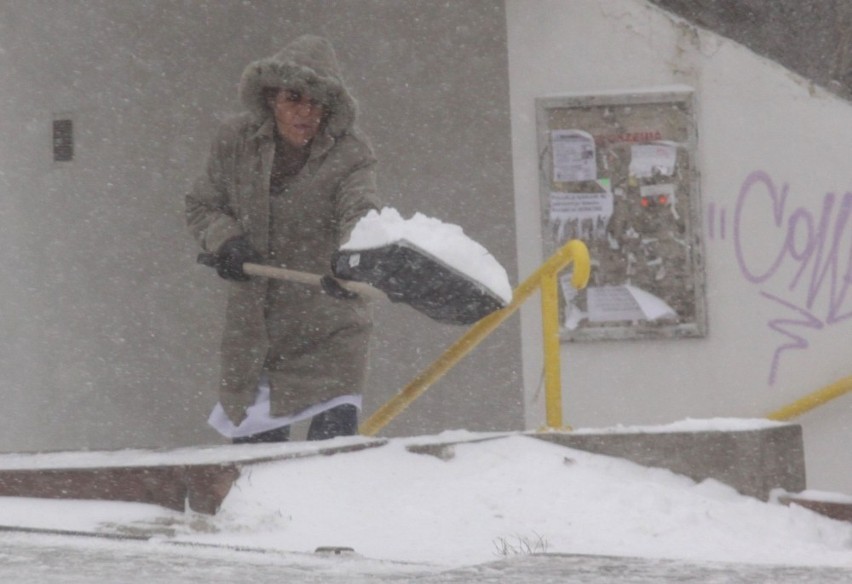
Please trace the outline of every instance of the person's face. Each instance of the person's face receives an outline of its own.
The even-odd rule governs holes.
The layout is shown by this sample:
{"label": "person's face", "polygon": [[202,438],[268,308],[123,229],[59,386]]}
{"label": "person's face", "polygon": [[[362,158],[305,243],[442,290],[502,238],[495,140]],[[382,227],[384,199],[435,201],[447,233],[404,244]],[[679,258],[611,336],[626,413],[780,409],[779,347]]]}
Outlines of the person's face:
{"label": "person's face", "polygon": [[282,89],[271,102],[279,134],[294,146],[301,148],[310,142],[318,133],[322,120],[324,108],[318,101],[296,90]]}

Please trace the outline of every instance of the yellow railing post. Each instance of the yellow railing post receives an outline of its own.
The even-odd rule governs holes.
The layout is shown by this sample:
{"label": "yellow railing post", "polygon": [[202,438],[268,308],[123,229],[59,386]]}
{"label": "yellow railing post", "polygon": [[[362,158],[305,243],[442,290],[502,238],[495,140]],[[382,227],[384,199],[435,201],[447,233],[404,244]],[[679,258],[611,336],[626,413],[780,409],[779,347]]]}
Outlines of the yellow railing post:
{"label": "yellow railing post", "polygon": [[545,397],[545,410],[546,430],[564,430],[561,379],[561,367],[559,331],[558,273],[573,260],[574,270],[572,277],[572,285],[577,289],[582,289],[587,285],[590,275],[590,260],[587,247],[578,240],[571,240],[553,257],[561,257],[559,261],[551,265],[549,270],[543,270],[540,278],[541,296]]}
{"label": "yellow railing post", "polygon": [[[373,436],[392,420],[465,356],[505,320],[520,308],[522,304],[543,282],[545,278],[553,281],[549,287],[553,294],[557,294],[556,281],[558,273],[570,263],[574,263],[572,285],[578,289],[585,287],[590,276],[590,262],[588,250],[583,241],[571,240],[563,246],[529,277],[515,289],[512,300],[508,306],[489,315],[476,323],[429,366],[396,395],[385,403],[359,427],[359,432],[366,436]],[[549,316],[543,314],[543,327],[555,330],[546,338],[555,339],[555,358],[550,358],[550,365],[556,364],[556,392],[561,393],[558,386],[560,373],[558,367],[559,347],[558,342],[558,304],[557,295],[547,301],[552,303]],[[559,421],[554,427],[561,426],[561,403],[558,407]]]}
{"label": "yellow railing post", "polygon": [[541,299],[544,369],[545,400],[546,410],[546,423],[548,428],[553,429],[562,428],[562,406],[558,303],[558,284],[556,272],[542,275],[541,284]]}

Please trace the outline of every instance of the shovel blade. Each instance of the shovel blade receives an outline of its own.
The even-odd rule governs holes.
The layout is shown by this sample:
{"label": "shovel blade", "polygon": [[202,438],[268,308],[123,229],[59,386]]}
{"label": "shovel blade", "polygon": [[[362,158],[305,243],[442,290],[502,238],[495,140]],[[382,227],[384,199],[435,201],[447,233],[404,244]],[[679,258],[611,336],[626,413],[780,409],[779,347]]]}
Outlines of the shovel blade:
{"label": "shovel blade", "polygon": [[436,321],[447,324],[464,325],[472,324],[495,311],[505,307],[504,301],[481,284],[410,243],[406,242],[389,244],[381,247],[364,250],[340,250],[333,259],[333,271],[338,277],[367,283],[383,292],[394,302],[403,302]]}

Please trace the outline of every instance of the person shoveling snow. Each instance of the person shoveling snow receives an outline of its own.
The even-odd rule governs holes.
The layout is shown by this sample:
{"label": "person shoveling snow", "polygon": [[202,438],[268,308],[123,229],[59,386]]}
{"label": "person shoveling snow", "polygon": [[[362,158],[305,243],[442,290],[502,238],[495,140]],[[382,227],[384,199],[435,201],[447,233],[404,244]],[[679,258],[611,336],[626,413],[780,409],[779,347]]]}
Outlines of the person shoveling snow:
{"label": "person shoveling snow", "polygon": [[[384,292],[393,301],[406,303],[435,320],[455,324],[470,324],[511,302],[512,294],[506,271],[485,248],[465,235],[461,227],[417,213],[410,219],[404,219],[396,209],[386,207],[379,211],[371,211],[356,224],[349,239],[335,256],[332,267],[336,276],[366,282]],[[314,405],[285,416],[271,415],[269,378],[263,375],[253,406],[248,407],[246,419],[238,426],[230,421],[221,405],[217,404],[207,422],[225,436],[238,439],[269,432],[312,417],[323,410]],[[297,278],[328,290],[329,278],[248,264],[246,273],[291,279]],[[335,406],[345,404],[361,408],[362,395],[342,395],[331,402]],[[342,283],[353,294],[368,292],[362,287],[353,288],[350,284]]]}
{"label": "person shoveling snow", "polygon": [[[343,396],[361,394],[365,381],[372,322],[365,301],[326,294],[318,287],[271,278],[251,277],[244,266],[260,263],[327,275],[332,256],[360,218],[379,206],[376,185],[376,160],[369,142],[356,127],[357,107],[345,83],[331,42],[321,37],[306,35],[296,38],[275,55],[247,64],[239,82],[239,95],[246,111],[221,123],[203,171],[186,197],[186,218],[188,229],[229,287],[221,351],[219,402],[229,423],[240,426],[257,397],[262,376],[268,377],[271,415],[286,416],[317,406],[309,431],[310,440],[354,434],[357,429],[357,404],[335,402]],[[288,425],[270,431],[234,439],[248,442],[287,441]]]}
{"label": "person shoveling snow", "polygon": [[[360,219],[379,209],[375,172],[376,160],[369,142],[356,127],[356,103],[343,81],[334,49],[327,39],[307,34],[292,41],[275,55],[248,64],[240,78],[239,93],[246,111],[222,124],[214,140],[205,168],[186,197],[186,225],[204,252],[200,257],[230,283],[221,351],[219,401],[225,423],[238,429],[258,400],[263,379],[269,390],[269,415],[287,419],[310,410],[309,441],[356,433],[358,400],[365,382],[372,318],[362,295],[350,293],[328,274],[333,260],[340,273],[380,286],[392,299],[406,302],[445,322],[470,322],[501,305],[497,299],[483,309],[481,299],[494,300],[481,288],[426,254],[413,254],[411,245],[404,247],[404,254],[379,254],[375,249],[363,250],[361,271],[353,253],[340,251]],[[289,437],[289,421],[279,427],[246,435],[229,434],[236,442],[286,441]],[[322,287],[256,270],[284,269],[315,274]]]}

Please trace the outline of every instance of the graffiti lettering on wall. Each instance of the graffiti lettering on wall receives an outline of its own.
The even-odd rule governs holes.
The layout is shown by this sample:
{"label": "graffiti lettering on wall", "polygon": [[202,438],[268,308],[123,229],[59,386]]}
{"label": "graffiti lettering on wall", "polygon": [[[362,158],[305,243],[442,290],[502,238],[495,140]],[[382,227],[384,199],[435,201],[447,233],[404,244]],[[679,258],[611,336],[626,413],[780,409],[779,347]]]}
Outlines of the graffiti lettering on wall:
{"label": "graffiti lettering on wall", "polygon": [[[780,361],[786,351],[807,349],[809,345],[807,334],[852,318],[852,305],[847,305],[847,295],[852,284],[852,191],[840,195],[830,192],[822,196],[820,209],[815,212],[791,202],[789,184],[774,180],[767,172],[753,171],[743,182],[737,199],[730,229],[740,272],[748,281],[761,287],[760,296],[783,309],[784,316],[769,319],[767,326],[785,338],[775,347],[770,367],[769,384],[775,383]],[[711,203],[708,207],[709,239],[726,239],[729,230],[728,219],[725,209],[717,209]],[[776,229],[767,232],[764,225],[767,221]],[[756,220],[763,222],[759,230],[754,228]]]}

